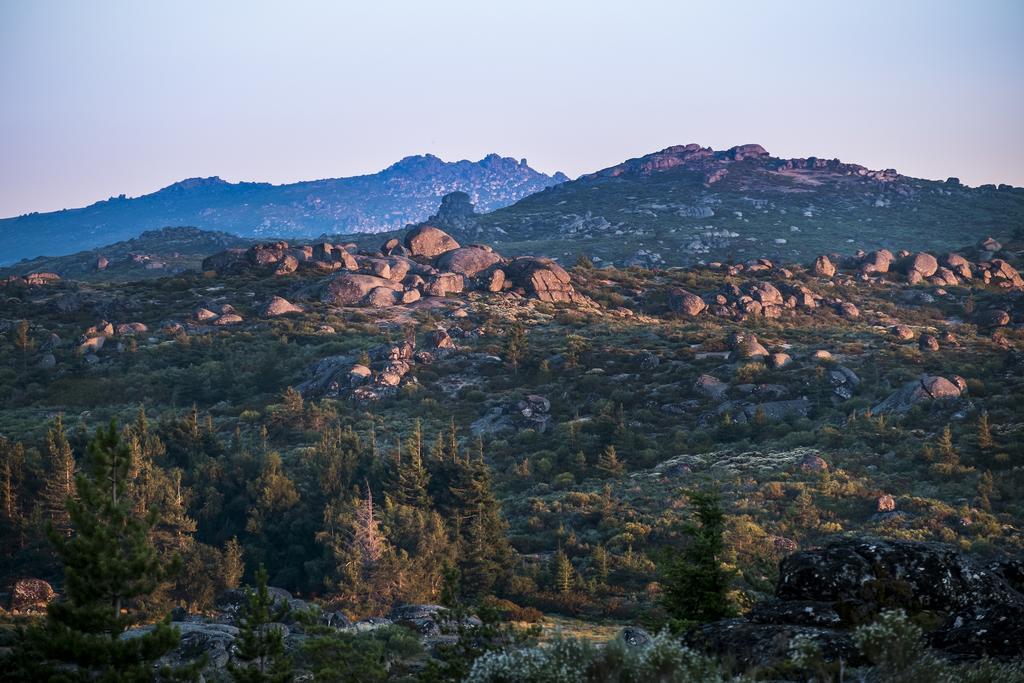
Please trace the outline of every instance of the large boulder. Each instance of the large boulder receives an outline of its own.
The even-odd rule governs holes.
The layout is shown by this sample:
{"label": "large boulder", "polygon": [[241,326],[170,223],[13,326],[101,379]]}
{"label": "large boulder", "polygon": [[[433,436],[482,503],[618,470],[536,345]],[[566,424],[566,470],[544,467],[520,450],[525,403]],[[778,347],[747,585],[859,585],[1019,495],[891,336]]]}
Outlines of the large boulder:
{"label": "large boulder", "polygon": [[927,375],[904,385],[872,409],[872,413],[901,413],[909,411],[913,406],[923,402],[955,400],[961,396],[962,390],[955,382],[940,376],[927,376]]}
{"label": "large boulder", "polygon": [[744,330],[740,330],[731,334],[728,339],[728,343],[731,350],[731,359],[736,360],[762,360],[768,357],[769,353],[767,349],[759,342],[757,336],[753,333]]}
{"label": "large boulder", "polygon": [[926,278],[935,274],[939,266],[937,259],[930,254],[923,252],[919,252],[906,258],[903,264],[904,271],[910,279],[915,272],[922,278]]}
{"label": "large boulder", "polygon": [[444,253],[436,259],[435,264],[438,269],[455,273],[471,278],[475,277],[492,266],[503,261],[501,256],[488,247],[475,246],[461,247]]}
{"label": "large boulder", "polygon": [[293,304],[278,295],[271,298],[262,311],[262,317],[275,317],[295,313],[299,313],[303,312],[303,308]]}
{"label": "large boulder", "polygon": [[440,273],[431,279],[423,288],[423,295],[441,297],[451,293],[461,293],[465,287],[465,280],[462,275],[455,273]]}
{"label": "large boulder", "polygon": [[729,389],[728,385],[710,374],[701,374],[694,383],[694,389],[708,397],[714,400],[719,400],[723,398]]}
{"label": "large boulder", "polygon": [[861,273],[868,275],[878,275],[887,273],[895,259],[895,257],[892,252],[886,249],[881,249],[870,253],[864,258],[859,267]]}
{"label": "large boulder", "polygon": [[669,291],[668,298],[668,306],[671,311],[692,317],[696,316],[703,312],[707,307],[702,298],[697,295],[680,288],[676,288]]}
{"label": "large boulder", "polygon": [[448,234],[438,228],[428,225],[422,225],[412,230],[404,236],[404,245],[411,256],[431,259],[446,252],[460,248],[460,244]]}
{"label": "large boulder", "polygon": [[813,267],[813,272],[817,277],[830,278],[834,276],[836,272],[836,268],[829,257],[826,255],[819,255],[815,261]]}
{"label": "large boulder", "polygon": [[999,327],[1008,325],[1011,320],[1009,313],[1001,309],[992,309],[979,312],[974,316],[977,324],[982,327]]}
{"label": "large boulder", "polygon": [[[402,285],[378,276],[346,272],[333,278],[327,285],[321,298],[324,303],[340,306],[356,306],[365,304],[370,294],[376,289],[383,288],[392,292],[399,292],[403,289]],[[375,299],[381,298],[375,294]]]}
{"label": "large boulder", "polygon": [[1024,597],[998,568],[986,565],[952,547],[941,544],[879,539],[845,539],[832,542],[822,549],[795,553],[780,563],[776,597],[788,601],[816,600],[831,603],[850,625],[869,620],[882,609],[901,608],[911,613],[925,611],[945,617],[945,622],[928,636],[932,644],[951,653],[975,656],[989,655],[1000,656],[1019,654],[1019,644],[1024,641]]}
{"label": "large boulder", "polygon": [[567,271],[551,259],[535,257],[520,257],[515,259],[504,269],[508,278],[512,280],[513,286],[522,288],[527,294],[534,296],[541,301],[574,303],[583,301],[583,297],[575,291],[571,284],[571,279]]}
{"label": "large boulder", "polygon": [[790,643],[796,635],[815,641],[827,659],[840,659],[853,666],[862,663],[852,641],[853,628],[874,622],[883,611],[900,608],[912,616],[926,613],[932,629],[925,634],[929,644],[954,657],[1012,657],[1020,654],[1019,644],[1024,641],[1024,598],[1015,582],[1014,562],[981,562],[946,544],[844,537],[821,548],[794,553],[781,561],[774,598],[757,603],[746,617],[713,622],[693,629],[684,637],[688,645],[726,656],[745,666],[776,666],[790,663]]}
{"label": "large boulder", "polygon": [[24,578],[15,581],[11,587],[9,601],[7,607],[11,612],[25,613],[30,612],[40,612],[45,611],[47,604],[57,596],[49,582],[36,578]]}

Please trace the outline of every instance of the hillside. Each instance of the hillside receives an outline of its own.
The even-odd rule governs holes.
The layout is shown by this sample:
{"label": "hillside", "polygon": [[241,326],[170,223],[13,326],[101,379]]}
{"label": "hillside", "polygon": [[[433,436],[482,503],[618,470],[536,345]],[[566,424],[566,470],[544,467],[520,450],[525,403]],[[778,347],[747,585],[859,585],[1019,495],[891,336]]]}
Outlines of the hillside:
{"label": "hillside", "polygon": [[407,157],[376,174],[275,185],[252,182],[229,183],[217,177],[186,179],[153,193],[134,198],[116,197],[81,208],[0,219],[0,266],[24,258],[64,255],[139,236],[142,232],[172,225],[184,225],[248,236],[314,237],[323,234],[375,232],[399,228],[427,217],[445,193],[465,190],[482,210],[493,210],[566,179],[560,172],[550,177],[529,167],[526,162],[492,154],[478,161],[446,162],[432,155]]}
{"label": "hillside", "polygon": [[692,144],[662,150],[539,192],[479,218],[472,238],[494,242],[508,252],[533,251],[570,260],[580,253],[619,265],[672,266],[734,258],[761,257],[798,261],[825,252],[853,253],[859,249],[940,249],[992,235],[1008,237],[1024,225],[1024,189],[1002,185],[970,188],[953,179],[941,182],[908,177],[891,170],[875,171],[837,160],[776,158],[757,145],[744,145],[720,152]]}
{"label": "hillside", "polygon": [[0,278],[36,272],[53,272],[65,278],[100,281],[134,281],[167,276],[200,268],[202,259],[214,252],[233,247],[248,247],[254,240],[222,232],[202,230],[192,227],[169,227],[156,230],[148,230],[135,238],[62,256],[44,256],[23,260],[14,265],[0,269]]}
{"label": "hillside", "polygon": [[[563,267],[544,257],[510,257],[487,245],[465,246],[435,227],[419,226],[370,249],[349,243],[215,245],[216,237],[162,230],[143,239],[204,238],[211,249],[197,271],[128,282],[16,277],[1,284],[0,330],[14,342],[0,347],[0,444],[7,494],[0,581],[39,587],[35,603],[13,589],[8,601],[19,618],[63,590],[52,557],[30,542],[51,514],[33,506],[53,485],[55,416],[62,413],[70,449],[81,455],[93,429],[116,417],[141,464],[131,491],[173,512],[161,552],[182,554],[186,570],[158,593],[152,609],[175,612],[190,641],[174,656],[189,659],[208,651],[212,676],[230,657],[238,556],[248,568],[265,565],[276,592],[299,606],[316,603],[336,638],[393,626],[410,627],[425,650],[402,649],[394,675],[458,655],[437,646],[452,640],[438,602],[446,599],[446,576],[458,571],[457,601],[487,600],[505,619],[604,632],[628,625],[637,640],[666,623],[665,558],[683,546],[695,490],[721,490],[729,599],[744,619],[708,623],[686,637],[696,647],[774,680],[791,680],[790,639],[800,633],[841,650],[851,667],[871,662],[855,652],[852,633],[896,606],[907,608],[937,651],[953,657],[1012,657],[1022,623],[1015,561],[1022,551],[1022,304],[1024,243],[989,240],[948,253],[874,252],[863,257],[779,263],[764,258],[670,270]],[[362,513],[375,503],[374,556],[362,572],[351,572]],[[847,577],[834,587],[819,580],[815,571]],[[971,580],[983,565],[996,583]],[[303,658],[300,637],[287,644]]]}

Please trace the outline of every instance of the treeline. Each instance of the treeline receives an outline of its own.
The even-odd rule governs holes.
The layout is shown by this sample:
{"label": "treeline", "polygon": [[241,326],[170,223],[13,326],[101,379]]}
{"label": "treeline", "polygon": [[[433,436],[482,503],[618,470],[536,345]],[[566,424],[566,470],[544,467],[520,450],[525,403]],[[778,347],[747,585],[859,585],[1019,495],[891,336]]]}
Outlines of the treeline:
{"label": "treeline", "polygon": [[[237,585],[260,564],[266,567],[271,583],[310,596],[324,597],[351,614],[378,614],[393,603],[473,600],[500,588],[511,576],[512,554],[481,441],[468,451],[460,442],[453,422],[427,443],[419,421],[405,437],[382,449],[372,427],[364,434],[303,404],[290,391],[269,429],[286,428],[312,420],[320,434],[319,442],[284,456],[270,447],[267,425],[247,439],[239,429],[226,442],[197,410],[151,425],[144,410],[118,433],[132,456],[124,492],[137,519],[158,512],[149,537],[161,558],[181,557],[182,570],[147,597],[152,615],[178,605],[194,610],[210,608],[219,592]],[[76,498],[75,476],[84,464],[84,433],[69,435],[61,417],[55,418],[40,449],[0,439],[0,528],[4,574],[60,579],[55,556],[43,533],[47,526],[66,536],[71,533],[67,502]]]}

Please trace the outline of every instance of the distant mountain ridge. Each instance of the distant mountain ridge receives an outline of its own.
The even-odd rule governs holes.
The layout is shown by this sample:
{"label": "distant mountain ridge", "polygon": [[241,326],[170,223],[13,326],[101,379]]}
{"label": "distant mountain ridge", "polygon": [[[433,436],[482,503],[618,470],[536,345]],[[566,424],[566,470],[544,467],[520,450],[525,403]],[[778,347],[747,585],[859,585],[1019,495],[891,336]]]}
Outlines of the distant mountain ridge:
{"label": "distant mountain ridge", "polygon": [[40,256],[59,256],[136,237],[145,231],[175,225],[187,225],[249,237],[272,236],[309,238],[324,234],[392,231],[426,218],[436,209],[443,194],[464,190],[483,211],[498,209],[534,192],[569,179],[563,174],[546,175],[531,168],[526,161],[490,154],[478,161],[445,162],[432,154],[407,157],[373,175],[315,180],[280,185],[258,182],[227,182],[218,177],[184,179],[152,193],[133,198],[122,195],[86,207],[0,219],[0,264]]}
{"label": "distant mountain ridge", "polygon": [[526,251],[569,260],[581,253],[614,265],[675,266],[718,260],[741,260],[765,256],[787,262],[801,262],[823,253],[894,248],[943,250],[991,236],[1008,238],[1024,227],[1024,189],[1003,185],[964,186],[955,178],[937,181],[908,177],[893,169],[875,170],[836,159],[775,157],[758,144],[743,144],[722,151],[687,143],[625,161],[523,198],[514,204],[474,218],[473,225],[458,236],[499,245],[506,252]]}

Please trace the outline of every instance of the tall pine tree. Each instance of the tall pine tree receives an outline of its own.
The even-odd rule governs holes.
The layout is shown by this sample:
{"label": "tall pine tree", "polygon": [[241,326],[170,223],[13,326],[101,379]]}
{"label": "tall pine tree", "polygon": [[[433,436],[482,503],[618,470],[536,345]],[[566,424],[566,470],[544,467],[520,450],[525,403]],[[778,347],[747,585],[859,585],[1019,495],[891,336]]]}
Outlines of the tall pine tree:
{"label": "tall pine tree", "polygon": [[67,502],[75,496],[75,481],[76,465],[72,449],[68,441],[63,422],[62,415],[58,414],[46,436],[47,456],[47,469],[42,496],[44,511],[54,531],[66,537],[71,535],[71,525]]}
{"label": "tall pine tree", "polygon": [[88,448],[88,471],[76,478],[77,499],[68,499],[68,511],[74,533],[69,537],[53,529],[49,535],[64,569],[64,599],[50,604],[45,622],[30,627],[10,661],[14,680],[109,681],[150,681],[172,676],[181,679],[195,678],[202,661],[176,672],[156,670],[154,662],[177,645],[179,636],[167,618],[143,634],[126,639],[121,635],[140,618],[135,609],[136,600],[149,594],[178,567],[161,563],[148,535],[157,520],[154,513],[140,519],[132,514],[132,504],[127,494],[127,478],[132,466],[130,449],[121,440],[113,420],[107,429],[100,428]]}
{"label": "tall pine tree", "polygon": [[695,518],[684,526],[684,532],[689,538],[688,544],[666,562],[663,571],[663,605],[671,620],[670,626],[677,631],[693,623],[704,623],[733,615],[733,606],[727,594],[731,576],[722,566],[724,524],[725,518],[721,506],[719,494],[715,491],[688,493]]}
{"label": "tall pine tree", "polygon": [[282,601],[275,602],[267,587],[267,570],[261,565],[256,574],[256,588],[246,590],[246,599],[239,612],[239,634],[236,641],[234,658],[242,664],[229,663],[228,670],[235,683],[289,683],[293,678],[292,662],[285,650],[283,632],[276,624],[284,620],[289,612],[289,603]]}

